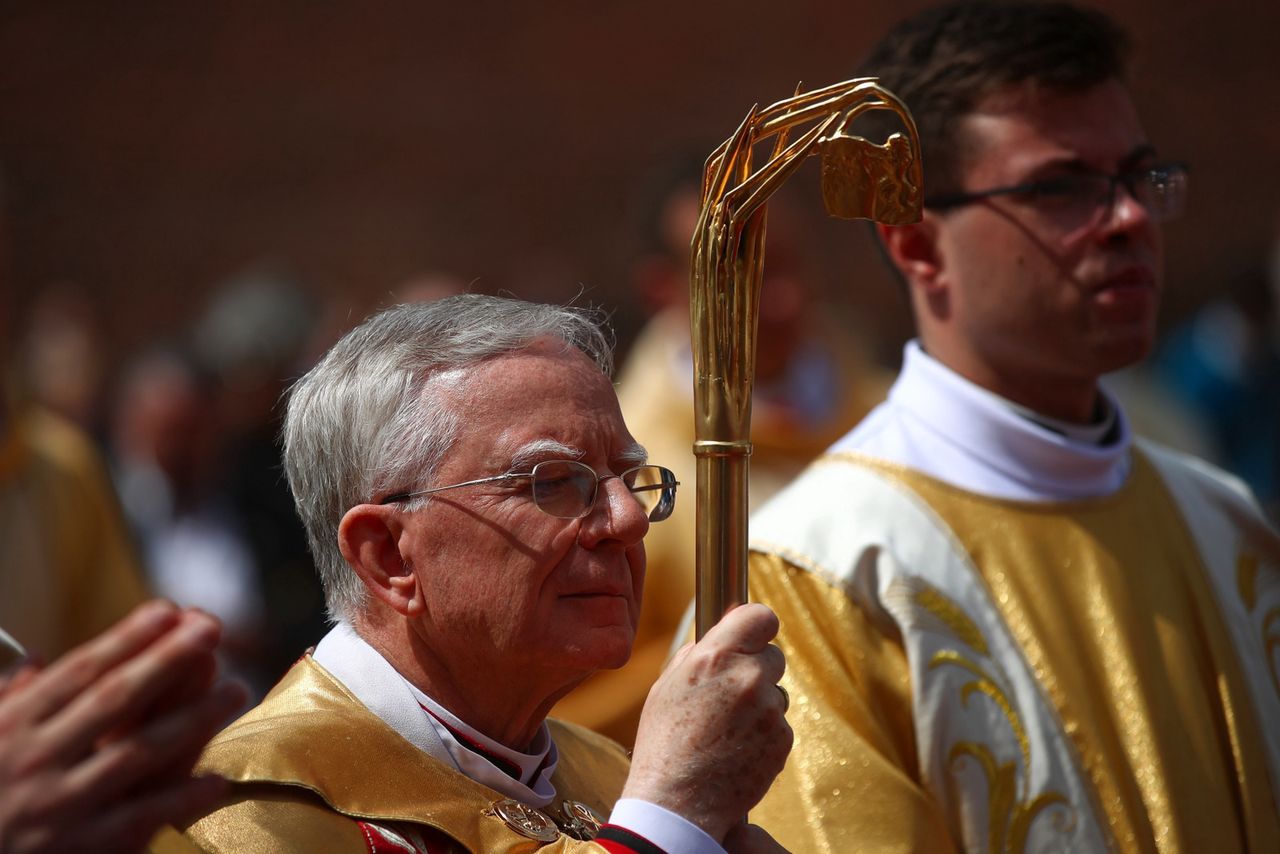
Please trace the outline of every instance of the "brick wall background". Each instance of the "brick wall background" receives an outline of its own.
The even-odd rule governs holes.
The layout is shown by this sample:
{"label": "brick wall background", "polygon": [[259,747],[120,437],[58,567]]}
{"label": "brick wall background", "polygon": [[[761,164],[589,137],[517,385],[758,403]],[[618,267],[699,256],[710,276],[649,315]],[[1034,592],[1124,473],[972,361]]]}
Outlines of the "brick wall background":
{"label": "brick wall background", "polygon": [[[406,276],[426,270],[449,270],[488,292],[504,288],[523,296],[565,300],[584,288],[589,299],[616,307],[624,340],[637,321],[626,268],[637,247],[630,202],[640,175],[676,149],[711,146],[729,133],[750,104],[787,96],[799,79],[814,85],[842,80],[888,21],[925,4],[793,0],[789,3],[717,2],[371,3],[331,0],[94,2],[5,2],[0,11],[0,136],[9,218],[8,276],[20,304],[55,280],[70,279],[91,290],[105,309],[106,345],[113,357],[193,318],[218,280],[268,259],[287,266],[310,288],[357,318]],[[1133,89],[1153,140],[1194,165],[1192,211],[1169,229],[1168,323],[1184,315],[1219,287],[1225,267],[1267,250],[1280,213],[1280,118],[1278,103],[1280,4],[1233,0],[1213,4],[1116,0],[1107,7],[1136,37]],[[906,312],[856,224],[817,223],[831,299],[895,340],[907,332]],[[817,210],[815,167],[807,203]]]}

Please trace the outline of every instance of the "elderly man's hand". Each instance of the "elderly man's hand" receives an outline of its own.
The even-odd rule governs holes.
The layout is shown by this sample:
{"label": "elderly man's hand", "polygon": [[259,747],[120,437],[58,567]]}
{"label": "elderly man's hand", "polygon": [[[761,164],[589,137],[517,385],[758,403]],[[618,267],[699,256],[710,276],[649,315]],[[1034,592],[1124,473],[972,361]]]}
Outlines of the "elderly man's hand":
{"label": "elderly man's hand", "polygon": [[770,643],[778,631],[777,617],[765,606],[750,604],[735,608],[697,643],[685,646],[674,657],[649,694],[638,729],[631,770],[623,795],[655,803],[688,818],[721,843],[730,831],[762,797],[783,766],[794,736],[784,717],[785,699],[776,686],[786,666],[781,651]]}
{"label": "elderly man's hand", "polygon": [[27,666],[0,685],[0,850],[5,852],[138,851],[162,825],[181,822],[213,804],[226,788],[221,778],[191,778],[191,769],[208,739],[245,698],[242,686],[215,682],[215,651],[221,628],[211,616],[153,601],[137,608],[128,618],[45,669]]}

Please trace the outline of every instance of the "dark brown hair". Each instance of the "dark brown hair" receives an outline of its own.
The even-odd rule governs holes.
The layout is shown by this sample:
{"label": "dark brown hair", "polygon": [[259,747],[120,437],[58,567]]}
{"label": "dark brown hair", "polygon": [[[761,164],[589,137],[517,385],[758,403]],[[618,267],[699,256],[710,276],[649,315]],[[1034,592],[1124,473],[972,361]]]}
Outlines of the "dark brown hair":
{"label": "dark brown hair", "polygon": [[1123,77],[1128,50],[1128,36],[1100,11],[1068,3],[1026,0],[981,0],[950,4],[925,11],[897,25],[877,44],[858,72],[860,76],[874,76],[908,105],[919,128],[927,195],[957,190],[959,149],[956,138],[956,123],[988,96],[1015,85],[1074,92]]}

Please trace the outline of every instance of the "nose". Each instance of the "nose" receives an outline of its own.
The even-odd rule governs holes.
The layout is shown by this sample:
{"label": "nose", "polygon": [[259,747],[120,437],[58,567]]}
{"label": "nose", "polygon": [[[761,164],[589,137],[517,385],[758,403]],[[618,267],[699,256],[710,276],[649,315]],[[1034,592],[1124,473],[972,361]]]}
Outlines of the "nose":
{"label": "nose", "polygon": [[650,523],[644,509],[622,480],[616,476],[607,476],[599,480],[595,502],[592,509],[581,521],[579,532],[580,541],[586,548],[595,548],[612,544],[628,549],[640,542],[648,532]]}
{"label": "nose", "polygon": [[1132,189],[1123,181],[1116,181],[1113,185],[1112,195],[1110,203],[1103,212],[1099,230],[1107,239],[1119,235],[1151,230],[1154,225],[1154,220],[1150,211],[1140,202]]}

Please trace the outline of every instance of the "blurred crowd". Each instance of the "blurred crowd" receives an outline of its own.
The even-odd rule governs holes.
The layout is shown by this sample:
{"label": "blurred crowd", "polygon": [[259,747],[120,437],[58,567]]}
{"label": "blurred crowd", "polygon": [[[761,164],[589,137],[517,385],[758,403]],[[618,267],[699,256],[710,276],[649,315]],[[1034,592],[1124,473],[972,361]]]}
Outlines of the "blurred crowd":
{"label": "blurred crowd", "polygon": [[[48,660],[100,630],[150,593],[211,612],[224,623],[226,665],[260,696],[325,629],[322,596],[281,469],[277,438],[280,395],[343,330],[348,318],[288,273],[263,267],[225,281],[189,324],[136,347],[123,364],[109,364],[104,347],[104,307],[94,300],[90,283],[56,282],[31,296],[9,320],[8,365],[0,415],[0,487],[23,455],[46,453],[73,468],[83,506],[63,507],[67,527],[44,538],[15,511],[10,536],[32,540],[25,552],[9,541],[0,562],[0,622]],[[562,702],[555,712],[630,744],[647,687],[659,671],[693,590],[694,460],[687,293],[688,241],[696,215],[695,179],[686,171],[645,190],[652,199],[639,226],[645,245],[633,263],[631,289],[648,319],[620,318],[619,329],[642,327],[618,376],[619,391],[628,424],[656,461],[675,470],[684,486],[676,517],[652,533],[643,619],[632,662],[623,671],[600,674]],[[1257,259],[1224,276],[1217,298],[1167,333],[1158,354],[1141,371],[1114,377],[1113,388],[1131,411],[1138,431],[1214,460],[1244,478],[1274,515],[1280,516],[1280,239],[1274,257]],[[753,503],[768,496],[881,399],[896,367],[873,359],[899,343],[874,340],[874,321],[857,328],[833,309],[826,289],[839,284],[838,271],[822,271],[799,219],[780,202],[772,211],[759,335],[759,368],[754,410]],[[64,604],[56,621],[30,607],[32,575],[11,571],[18,561],[43,562],[58,540],[80,541],[91,527],[96,538],[84,572],[100,573],[98,586],[66,586],[83,600]],[[432,300],[472,287],[456,277],[432,272],[390,289],[388,301]],[[34,485],[11,486],[1,499],[30,509]],[[62,634],[23,627],[72,624]],[[57,582],[45,580],[43,595],[57,596]]]}

